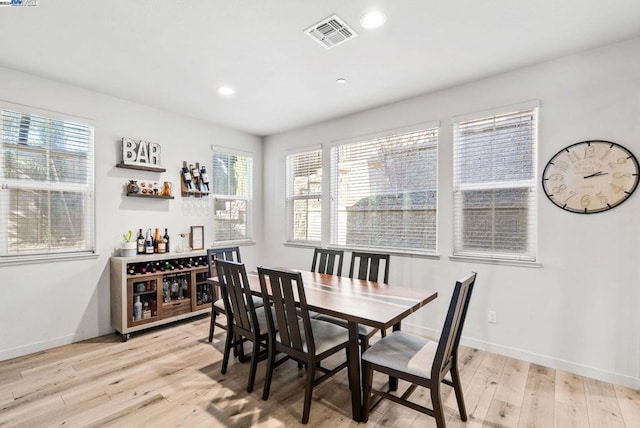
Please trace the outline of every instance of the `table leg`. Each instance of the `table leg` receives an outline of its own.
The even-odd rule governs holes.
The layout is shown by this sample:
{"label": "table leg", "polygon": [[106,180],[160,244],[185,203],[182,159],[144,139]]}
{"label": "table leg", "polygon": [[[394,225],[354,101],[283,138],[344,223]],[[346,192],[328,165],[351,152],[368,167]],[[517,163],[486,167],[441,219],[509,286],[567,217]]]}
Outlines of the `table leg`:
{"label": "table leg", "polygon": [[[396,391],[398,387],[398,379],[395,377],[389,376],[389,390],[392,391]],[[399,331],[401,328],[401,323],[399,322],[396,324],[394,324],[392,330],[395,331]]]}
{"label": "table leg", "polygon": [[362,420],[362,391],[360,367],[360,352],[358,341],[358,327],[357,323],[348,320],[349,346],[348,344],[349,362],[349,384],[352,400],[352,417],[354,421],[359,422]]}

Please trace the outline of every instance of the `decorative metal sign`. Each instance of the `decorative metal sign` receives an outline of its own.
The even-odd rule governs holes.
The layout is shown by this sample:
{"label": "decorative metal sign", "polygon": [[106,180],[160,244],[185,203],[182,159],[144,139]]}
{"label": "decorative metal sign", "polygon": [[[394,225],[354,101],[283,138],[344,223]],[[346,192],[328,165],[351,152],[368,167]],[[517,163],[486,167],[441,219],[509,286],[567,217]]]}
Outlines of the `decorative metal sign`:
{"label": "decorative metal sign", "polygon": [[161,167],[161,146],[156,143],[151,143],[143,140],[137,141],[127,137],[122,137],[122,164],[126,165],[141,166],[146,166]]}

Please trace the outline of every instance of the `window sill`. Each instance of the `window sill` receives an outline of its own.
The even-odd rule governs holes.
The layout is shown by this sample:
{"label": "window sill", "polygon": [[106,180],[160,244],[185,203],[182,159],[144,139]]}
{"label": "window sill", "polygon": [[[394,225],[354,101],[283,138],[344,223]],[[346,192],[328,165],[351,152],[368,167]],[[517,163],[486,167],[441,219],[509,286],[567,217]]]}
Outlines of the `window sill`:
{"label": "window sill", "polygon": [[9,256],[0,258],[0,265],[3,266],[21,265],[45,263],[80,260],[95,259],[99,258],[99,254],[95,253],[72,253],[70,254],[54,254],[44,255],[22,256]]}
{"label": "window sill", "polygon": [[[343,250],[348,252],[359,251],[365,252],[384,253],[401,257],[411,257],[438,260],[440,259],[440,255],[435,253],[415,252],[394,250],[376,249],[357,248],[336,246],[328,246],[323,248],[335,250]],[[307,248],[311,249],[323,246],[319,243],[308,243],[287,241],[282,245],[289,247]]]}
{"label": "window sill", "polygon": [[244,240],[240,241],[221,241],[213,242],[210,248],[221,248],[233,246],[254,246],[256,245],[255,241],[249,240]]}
{"label": "window sill", "polygon": [[516,260],[502,259],[486,257],[472,256],[452,255],[448,257],[452,261],[456,261],[472,263],[477,263],[497,265],[511,266],[533,268],[542,268],[543,266],[541,263],[532,261]]}

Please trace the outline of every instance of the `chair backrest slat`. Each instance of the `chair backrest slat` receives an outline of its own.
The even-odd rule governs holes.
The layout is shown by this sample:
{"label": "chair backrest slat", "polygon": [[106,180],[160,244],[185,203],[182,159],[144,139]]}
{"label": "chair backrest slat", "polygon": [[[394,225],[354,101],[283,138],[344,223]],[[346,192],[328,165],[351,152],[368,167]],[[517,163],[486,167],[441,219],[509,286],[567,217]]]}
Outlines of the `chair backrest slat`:
{"label": "chair backrest slat", "polygon": [[[364,280],[379,282],[379,277],[381,266],[381,262],[384,261],[383,274],[383,283],[388,283],[389,272],[390,254],[359,252],[354,251],[351,256],[351,260],[349,272],[349,277]],[[359,269],[355,272],[356,263]]]}
{"label": "chair backrest slat", "polygon": [[342,274],[342,270],[344,251],[340,250],[334,250],[318,248],[315,248],[312,262],[311,271],[325,274],[341,276]]}
{"label": "chair backrest slat", "polygon": [[219,274],[218,276],[225,304],[227,310],[231,310],[234,324],[244,330],[261,334],[260,329],[257,319],[256,312],[251,293],[245,267],[242,263],[222,260],[215,258],[215,264]]}
{"label": "chair backrest slat", "polygon": [[473,272],[471,274],[456,283],[436,352],[431,372],[432,379],[437,380],[441,380],[448,371],[453,358],[457,353],[463,327],[476,278],[477,273]]}
{"label": "chair backrest slat", "polygon": [[234,261],[240,263],[242,262],[239,247],[235,246],[236,247],[215,248],[207,249],[207,258],[209,270],[209,276],[212,277],[216,276],[214,270],[214,259],[218,259],[228,261]]}
{"label": "chair backrest slat", "polygon": [[[269,321],[270,325],[277,328],[281,344],[301,352],[315,352],[315,348],[301,273],[279,270],[259,266],[258,271],[265,307],[267,302],[272,302],[275,320]],[[272,314],[267,310],[267,318],[272,318]],[[303,321],[301,330],[298,316]],[[307,350],[302,349],[306,343]]]}

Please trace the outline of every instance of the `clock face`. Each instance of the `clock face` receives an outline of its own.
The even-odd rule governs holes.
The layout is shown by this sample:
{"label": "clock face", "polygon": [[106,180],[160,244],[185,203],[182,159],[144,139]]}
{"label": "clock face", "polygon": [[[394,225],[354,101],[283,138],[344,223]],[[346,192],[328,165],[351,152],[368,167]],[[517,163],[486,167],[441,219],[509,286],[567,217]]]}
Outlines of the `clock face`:
{"label": "clock face", "polygon": [[634,155],[624,147],[612,142],[595,140],[580,142],[569,146],[556,153],[547,164],[543,172],[542,181],[543,190],[549,199],[556,205],[570,212],[586,214],[606,211],[624,202],[634,191],[638,184],[639,165]]}

